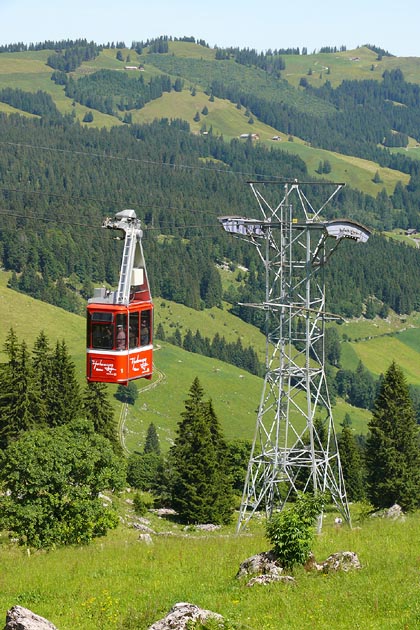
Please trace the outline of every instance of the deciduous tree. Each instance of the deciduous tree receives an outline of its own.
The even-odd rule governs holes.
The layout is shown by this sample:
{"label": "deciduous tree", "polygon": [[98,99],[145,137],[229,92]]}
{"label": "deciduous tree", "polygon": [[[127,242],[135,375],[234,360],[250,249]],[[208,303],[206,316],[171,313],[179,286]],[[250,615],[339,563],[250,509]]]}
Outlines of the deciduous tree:
{"label": "deciduous tree", "polygon": [[19,543],[38,548],[47,548],[67,544],[86,544],[95,537],[103,535],[118,524],[118,515],[111,507],[105,507],[98,494],[107,489],[123,489],[125,481],[125,465],[114,453],[109,441],[95,433],[92,424],[86,421],[76,421],[64,426],[27,432],[16,441],[10,444],[2,456],[0,470],[0,482],[3,491],[0,495],[0,526],[19,539]]}

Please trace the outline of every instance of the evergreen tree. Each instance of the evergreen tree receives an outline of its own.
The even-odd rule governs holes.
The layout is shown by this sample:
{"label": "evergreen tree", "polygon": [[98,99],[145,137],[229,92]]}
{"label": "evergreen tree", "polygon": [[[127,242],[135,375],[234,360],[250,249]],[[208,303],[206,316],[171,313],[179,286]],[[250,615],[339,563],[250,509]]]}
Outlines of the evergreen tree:
{"label": "evergreen tree", "polygon": [[152,423],[150,423],[147,432],[145,441],[144,450],[143,449],[144,454],[151,453],[156,453],[158,456],[161,453],[159,439],[156,429],[155,425]]}
{"label": "evergreen tree", "polygon": [[42,403],[42,409],[40,410],[43,416],[43,420],[42,424],[47,421],[49,401],[57,394],[52,389],[52,364],[51,351],[49,345],[48,339],[44,331],[41,331],[35,341],[32,353],[32,367],[34,380],[39,389]]}
{"label": "evergreen tree", "polygon": [[159,323],[156,330],[155,335],[156,338],[162,341],[165,341],[165,332],[163,326],[161,322],[159,322]]}
{"label": "evergreen tree", "polygon": [[138,391],[137,386],[134,381],[130,381],[127,385],[119,385],[115,394],[115,398],[121,402],[130,404],[134,405],[135,402],[138,396]]}
{"label": "evergreen tree", "polygon": [[96,432],[110,440],[115,449],[119,450],[119,445],[115,420],[113,411],[107,395],[107,386],[102,383],[88,383],[84,392],[82,405],[86,419],[92,422]]}
{"label": "evergreen tree", "polygon": [[38,385],[33,377],[32,367],[29,353],[25,341],[19,345],[15,333],[11,329],[5,344],[5,349],[9,357],[9,363],[3,366],[0,372],[0,447],[5,448],[11,440],[19,436],[19,434],[42,424],[44,419],[43,406]]}
{"label": "evergreen tree", "polygon": [[160,492],[159,475],[159,471],[162,466],[162,457],[155,452],[141,453],[136,452],[129,456],[127,464],[127,482],[133,487],[140,490],[152,492],[156,494]]}
{"label": "evergreen tree", "polygon": [[226,450],[216,416],[211,403],[202,401],[204,393],[197,376],[192,384],[182,417],[178,425],[176,441],[170,451],[171,466],[173,470],[172,489],[172,505],[184,522],[191,523],[225,523],[230,520],[232,511],[231,498],[231,486],[226,461]]}
{"label": "evergreen tree", "polygon": [[385,508],[397,503],[406,510],[418,508],[420,501],[420,455],[418,429],[408,387],[402,369],[393,361],[384,376],[379,393],[376,399],[372,418],[369,424],[369,431],[366,450],[366,461],[368,477],[368,491],[371,502],[378,508]]}
{"label": "evergreen tree", "polygon": [[374,402],[375,394],[375,382],[373,377],[370,372],[366,369],[360,360],[357,367],[353,375],[349,392],[349,402],[355,406],[367,409],[371,409]]}
{"label": "evergreen tree", "polygon": [[52,358],[51,389],[51,396],[48,401],[47,424],[52,427],[65,424],[80,416],[82,404],[80,393],[80,388],[75,375],[75,366],[69,355],[65,341],[57,342]]}
{"label": "evergreen tree", "polygon": [[338,442],[340,457],[347,495],[349,501],[359,501],[364,499],[366,495],[364,481],[364,470],[361,455],[352,430],[347,423],[343,427],[341,434],[338,437]]}

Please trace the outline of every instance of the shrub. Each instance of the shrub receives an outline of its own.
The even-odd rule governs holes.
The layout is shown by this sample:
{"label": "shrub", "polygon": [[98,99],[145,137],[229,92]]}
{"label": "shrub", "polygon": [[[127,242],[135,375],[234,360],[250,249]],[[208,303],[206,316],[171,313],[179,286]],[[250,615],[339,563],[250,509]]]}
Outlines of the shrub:
{"label": "shrub", "polygon": [[292,569],[296,565],[305,563],[309,556],[314,536],[314,525],[316,517],[322,512],[324,500],[322,495],[314,495],[299,493],[295,503],[290,507],[272,515],[266,525],[266,536],[273,546],[274,551],[279,561],[284,568]]}
{"label": "shrub", "polygon": [[133,498],[133,502],[135,513],[139,516],[144,516],[149,509],[153,508],[154,502],[153,497],[147,493],[141,492],[137,492]]}

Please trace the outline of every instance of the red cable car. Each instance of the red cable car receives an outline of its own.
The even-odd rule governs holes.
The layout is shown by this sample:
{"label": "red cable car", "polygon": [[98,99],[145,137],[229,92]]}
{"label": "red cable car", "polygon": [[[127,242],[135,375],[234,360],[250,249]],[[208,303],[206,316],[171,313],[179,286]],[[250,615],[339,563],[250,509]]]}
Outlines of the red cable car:
{"label": "red cable car", "polygon": [[95,289],[94,297],[88,301],[87,310],[87,381],[95,382],[126,384],[131,380],[139,378],[152,378],[153,358],[152,332],[153,328],[153,308],[141,241],[142,237],[141,222],[137,218],[134,210],[124,210],[116,214],[115,219],[105,219],[103,227],[125,231],[125,240],[118,289],[114,291],[108,291],[104,288]]}

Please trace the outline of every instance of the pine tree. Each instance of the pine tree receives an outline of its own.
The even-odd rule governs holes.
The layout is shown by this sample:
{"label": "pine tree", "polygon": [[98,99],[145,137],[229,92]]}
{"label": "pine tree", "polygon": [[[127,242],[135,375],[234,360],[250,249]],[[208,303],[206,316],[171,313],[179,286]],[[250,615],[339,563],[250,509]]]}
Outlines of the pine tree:
{"label": "pine tree", "polygon": [[40,391],[33,377],[30,356],[25,341],[19,345],[15,333],[11,329],[5,344],[5,349],[9,356],[9,363],[2,367],[0,375],[0,445],[3,449],[12,439],[17,438],[19,434],[42,424],[44,418],[42,412],[43,406],[41,400]]}
{"label": "pine tree", "polygon": [[87,419],[91,421],[95,429],[95,431],[110,440],[113,445],[115,450],[119,451],[119,445],[116,426],[113,409],[109,401],[107,393],[107,386],[102,383],[88,383],[84,392],[82,405],[84,413]]}
{"label": "pine tree", "polygon": [[75,373],[75,367],[68,353],[66,343],[64,341],[56,343],[55,351],[52,355],[51,394],[48,404],[47,424],[51,427],[62,425],[80,416],[81,412],[81,401],[80,390]]}
{"label": "pine tree", "polygon": [[52,364],[51,351],[49,345],[48,339],[44,331],[41,331],[34,343],[32,354],[32,361],[33,377],[40,392],[42,407],[40,411],[43,417],[43,422],[39,424],[45,424],[48,413],[48,403],[55,394],[52,390]]}
{"label": "pine tree", "polygon": [[342,431],[338,438],[339,452],[346,489],[348,501],[359,501],[365,499],[364,469],[360,451],[355,439],[353,432],[347,422],[343,427]]}
{"label": "pine tree", "polygon": [[152,423],[150,423],[147,431],[144,448],[144,454],[151,453],[155,453],[159,455],[161,453],[158,434],[157,433],[155,425]]}
{"label": "pine tree", "polygon": [[215,451],[218,466],[215,472],[214,487],[214,510],[220,514],[220,522],[225,523],[231,521],[233,496],[232,487],[232,481],[230,473],[229,450],[222,434],[221,428],[211,400],[209,400],[205,405],[204,409],[206,420],[210,429],[212,444]]}
{"label": "pine tree", "polygon": [[197,376],[190,387],[189,397],[185,402],[185,411],[181,414],[182,418],[178,425],[175,442],[170,452],[170,460],[173,470],[172,493],[172,505],[184,522],[191,523],[225,523],[230,520],[232,509],[229,499],[231,490],[225,455],[226,450],[215,413],[210,402],[203,402],[204,393]]}
{"label": "pine tree", "polygon": [[420,503],[420,454],[418,428],[416,424],[414,411],[407,384],[401,368],[394,361],[384,375],[379,393],[376,399],[372,418],[369,424],[369,433],[367,441],[366,458],[368,477],[368,488],[369,498],[375,507],[384,508],[397,503],[404,509],[409,510],[417,508]]}

